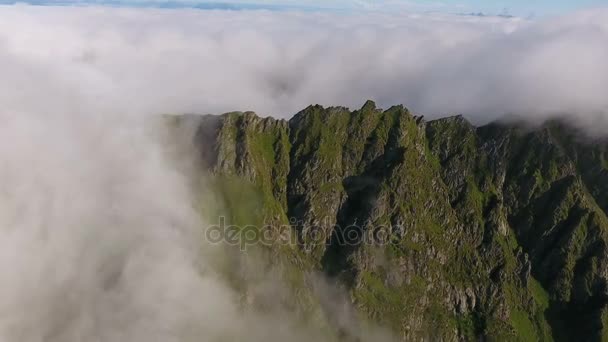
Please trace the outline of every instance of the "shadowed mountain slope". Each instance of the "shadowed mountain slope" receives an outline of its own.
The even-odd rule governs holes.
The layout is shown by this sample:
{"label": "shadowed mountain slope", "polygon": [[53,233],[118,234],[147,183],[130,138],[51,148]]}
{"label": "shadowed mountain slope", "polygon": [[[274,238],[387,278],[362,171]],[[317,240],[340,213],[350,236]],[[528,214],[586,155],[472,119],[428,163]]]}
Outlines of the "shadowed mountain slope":
{"label": "shadowed mountain slope", "polygon": [[358,310],[366,319],[389,326],[401,339],[458,340],[608,340],[608,216],[608,143],[581,138],[577,131],[560,122],[549,122],[537,128],[497,123],[477,128],[459,116],[427,122],[400,105],[382,111],[370,100],[361,109],[353,111],[340,107],[309,106],[288,121],[259,117],[252,112],[177,118],[197,126],[196,142],[202,159],[232,224],[256,225],[260,231],[286,225],[299,243],[286,247],[277,242],[268,247],[275,259],[285,258],[288,275],[316,269],[338,282]]}

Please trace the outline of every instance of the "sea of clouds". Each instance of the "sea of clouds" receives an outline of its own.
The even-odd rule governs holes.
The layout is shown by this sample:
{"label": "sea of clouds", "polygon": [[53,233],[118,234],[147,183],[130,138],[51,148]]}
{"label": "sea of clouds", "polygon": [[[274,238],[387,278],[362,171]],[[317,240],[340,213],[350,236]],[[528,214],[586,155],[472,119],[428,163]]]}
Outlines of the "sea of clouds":
{"label": "sea of clouds", "polygon": [[425,15],[408,14],[356,13],[347,14],[252,11],[243,12],[179,10],[12,6],[0,8],[0,62],[3,68],[0,97],[4,110],[11,106],[38,106],[47,111],[63,106],[100,106],[104,109],[146,113],[216,113],[235,110],[254,110],[261,115],[288,118],[311,103],[359,107],[367,99],[373,99],[383,106],[402,104],[428,118],[462,113],[480,124],[510,114],[535,119],[566,113],[595,127],[598,121],[604,122],[608,108],[608,9],[598,9],[535,21],[514,18],[482,17],[431,14]]}
{"label": "sea of clouds", "polygon": [[432,118],[461,112],[479,124],[511,114],[533,121],[564,114],[582,126],[599,130],[606,126],[608,75],[608,10],[596,10],[538,21],[444,15],[268,12],[237,12],[86,7],[36,7],[19,5],[0,7],[0,239],[0,341],[112,341],[307,340],[320,338],[314,329],[294,332],[295,318],[284,313],[250,314],[242,311],[240,294],[232,289],[217,269],[218,253],[202,239],[200,228],[205,223],[196,206],[206,190],[191,186],[193,170],[186,161],[166,156],[167,141],[154,116],[163,113],[216,113],[234,110],[254,110],[261,114],[288,118],[309,104],[359,106],[367,99],[375,99],[382,107],[401,103]]}

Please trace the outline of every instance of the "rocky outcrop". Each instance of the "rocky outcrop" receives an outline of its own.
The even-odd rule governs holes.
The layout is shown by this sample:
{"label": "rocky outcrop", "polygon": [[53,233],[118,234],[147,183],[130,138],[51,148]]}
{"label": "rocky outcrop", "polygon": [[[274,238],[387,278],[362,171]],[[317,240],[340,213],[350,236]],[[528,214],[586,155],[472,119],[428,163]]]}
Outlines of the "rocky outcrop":
{"label": "rocky outcrop", "polygon": [[230,220],[235,224],[255,225],[261,230],[286,225],[297,240],[296,246],[270,246],[274,258],[289,258],[286,268],[319,270],[343,285],[357,309],[369,319],[389,326],[404,340],[424,339],[429,340],[603,340],[608,338],[608,187],[608,144],[604,141],[589,141],[564,124],[555,121],[533,129],[514,124],[492,124],[477,128],[459,116],[427,122],[399,105],[383,111],[370,101],[356,112],[340,107],[310,106],[287,121],[259,117],[252,112],[200,117],[196,142],[206,169],[211,173],[215,189],[222,196]]}

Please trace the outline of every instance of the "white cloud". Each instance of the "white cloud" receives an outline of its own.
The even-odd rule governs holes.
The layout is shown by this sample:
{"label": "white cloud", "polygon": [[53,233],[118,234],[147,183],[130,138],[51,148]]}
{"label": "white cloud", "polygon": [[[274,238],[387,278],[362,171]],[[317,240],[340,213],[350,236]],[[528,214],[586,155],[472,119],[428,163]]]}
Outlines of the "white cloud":
{"label": "white cloud", "polygon": [[383,105],[402,103],[432,117],[461,112],[481,122],[493,119],[509,112],[536,117],[557,112],[568,112],[577,115],[605,113],[608,103],[605,91],[608,87],[608,19],[608,11],[584,12],[544,21],[532,22],[519,19],[481,18],[440,15],[390,15],[386,14],[352,15],[257,12],[177,11],[91,8],[38,8],[18,6],[0,9],[0,57],[6,72],[0,84],[0,91],[5,111],[10,109],[5,104],[49,107],[47,102],[62,106],[101,106],[108,110],[114,109],[147,112],[216,112],[251,109],[265,115],[287,117],[311,103],[358,106],[367,98],[376,99]]}
{"label": "white cloud", "polygon": [[607,11],[584,12],[545,21],[531,22],[518,19],[480,18],[432,15],[355,15],[256,12],[174,11],[92,8],[39,8],[17,6],[0,9],[0,57],[6,71],[0,85],[4,110],[19,110],[5,105],[26,106],[39,105],[46,110],[62,106],[101,106],[108,110],[125,110],[147,112],[216,112],[251,109],[265,115],[288,117],[310,103],[357,106],[370,97],[385,105],[403,103],[415,110],[433,116],[463,113],[481,122],[509,113],[538,116],[556,112],[567,112],[579,115],[605,113],[608,101],[604,93],[608,86]]}

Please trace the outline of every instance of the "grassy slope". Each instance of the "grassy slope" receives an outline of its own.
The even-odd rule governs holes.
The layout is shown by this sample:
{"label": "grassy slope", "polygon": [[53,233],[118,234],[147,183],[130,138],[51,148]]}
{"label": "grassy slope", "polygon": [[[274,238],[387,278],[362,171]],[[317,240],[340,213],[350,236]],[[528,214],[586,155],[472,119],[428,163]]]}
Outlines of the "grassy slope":
{"label": "grassy slope", "polygon": [[[459,116],[425,123],[400,106],[381,111],[371,102],[353,113],[344,108],[308,107],[289,121],[259,118],[252,113],[231,113],[223,115],[212,136],[216,153],[209,163],[215,189],[224,199],[223,209],[235,224],[289,224],[289,217],[305,223],[290,227],[303,245],[270,247],[270,254],[283,265],[284,273],[294,288],[303,286],[308,270],[320,270],[346,284],[357,307],[371,320],[386,323],[406,339],[417,337],[469,340],[482,336],[490,340],[567,340],[575,336],[601,339],[606,330],[605,280],[607,228],[606,201],[594,185],[606,178],[605,150],[579,144],[554,125],[531,131],[497,125],[475,128]],[[361,234],[369,237],[377,226],[393,227],[386,247],[365,243],[346,247],[336,243],[336,226],[345,227],[353,224],[362,227]],[[301,302],[313,303],[308,293]],[[326,239],[314,239],[320,231]]]}

